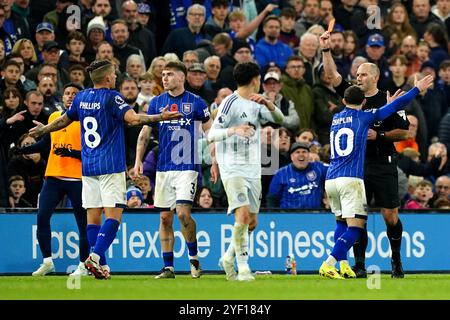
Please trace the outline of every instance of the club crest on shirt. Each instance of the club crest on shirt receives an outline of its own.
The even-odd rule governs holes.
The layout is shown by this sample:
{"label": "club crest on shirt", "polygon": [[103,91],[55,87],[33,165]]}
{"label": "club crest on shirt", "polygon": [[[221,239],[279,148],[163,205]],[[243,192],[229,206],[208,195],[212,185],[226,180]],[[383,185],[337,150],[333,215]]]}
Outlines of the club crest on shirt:
{"label": "club crest on shirt", "polygon": [[313,181],[316,180],[317,176],[315,171],[309,171],[306,175],[306,176],[309,181]]}
{"label": "club crest on shirt", "polygon": [[192,111],[192,104],[190,103],[182,103],[182,112],[186,115],[190,114]]}

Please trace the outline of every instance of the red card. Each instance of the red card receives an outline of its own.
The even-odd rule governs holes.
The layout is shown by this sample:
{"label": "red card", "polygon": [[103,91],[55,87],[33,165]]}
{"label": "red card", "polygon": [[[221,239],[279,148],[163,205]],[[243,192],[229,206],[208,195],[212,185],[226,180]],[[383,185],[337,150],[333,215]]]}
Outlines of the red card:
{"label": "red card", "polygon": [[330,21],[328,25],[328,30],[326,30],[330,33],[333,31],[335,23],[335,18],[334,18],[331,20]]}

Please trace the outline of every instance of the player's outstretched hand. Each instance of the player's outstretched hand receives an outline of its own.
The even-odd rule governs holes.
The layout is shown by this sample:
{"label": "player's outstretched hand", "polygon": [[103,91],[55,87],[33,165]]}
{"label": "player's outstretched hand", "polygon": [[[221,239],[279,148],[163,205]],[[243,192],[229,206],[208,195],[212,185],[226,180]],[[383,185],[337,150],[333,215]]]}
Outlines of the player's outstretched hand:
{"label": "player's outstretched hand", "polygon": [[248,138],[252,136],[255,132],[255,130],[252,126],[248,125],[241,125],[233,127],[232,128],[232,133],[242,137]]}
{"label": "player's outstretched hand", "polygon": [[434,80],[432,75],[429,75],[420,80],[418,80],[417,75],[416,73],[414,84],[421,92],[427,89],[432,85]]}
{"label": "player's outstretched hand", "polygon": [[166,120],[177,119],[181,117],[183,115],[177,111],[168,111],[168,106],[166,106],[161,114],[161,120]]}
{"label": "player's outstretched hand", "polygon": [[329,49],[330,47],[330,42],[329,37],[330,39],[330,33],[329,31],[325,31],[319,38],[319,42],[321,50],[322,49]]}
{"label": "player's outstretched hand", "polygon": [[45,127],[44,124],[40,123],[39,121],[33,120],[33,123],[37,126],[35,127],[30,129],[29,132],[30,136],[37,138],[43,135],[43,128]]}
{"label": "player's outstretched hand", "polygon": [[388,90],[386,96],[387,102],[388,103],[390,103],[399,97],[405,94],[405,92],[400,89],[398,89],[393,96],[391,96],[389,91]]}

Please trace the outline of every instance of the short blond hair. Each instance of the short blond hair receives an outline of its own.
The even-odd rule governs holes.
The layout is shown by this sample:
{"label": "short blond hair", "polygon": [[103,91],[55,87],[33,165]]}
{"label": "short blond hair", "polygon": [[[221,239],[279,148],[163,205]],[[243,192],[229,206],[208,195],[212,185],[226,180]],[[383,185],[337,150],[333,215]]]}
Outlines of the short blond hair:
{"label": "short blond hair", "polygon": [[229,21],[241,20],[245,21],[246,20],[246,16],[244,12],[244,11],[237,9],[239,10],[234,10],[230,13],[229,13],[228,17]]}
{"label": "short blond hair", "polygon": [[89,73],[91,79],[94,84],[100,83],[104,81],[104,80],[107,75],[115,72],[115,67],[110,61],[106,60],[97,60],[93,62],[92,62],[90,66],[87,69]]}
{"label": "short blond hair", "polygon": [[144,72],[146,73],[141,74],[138,79],[140,81],[147,81],[151,82],[155,80],[155,78],[153,74],[149,72]]}

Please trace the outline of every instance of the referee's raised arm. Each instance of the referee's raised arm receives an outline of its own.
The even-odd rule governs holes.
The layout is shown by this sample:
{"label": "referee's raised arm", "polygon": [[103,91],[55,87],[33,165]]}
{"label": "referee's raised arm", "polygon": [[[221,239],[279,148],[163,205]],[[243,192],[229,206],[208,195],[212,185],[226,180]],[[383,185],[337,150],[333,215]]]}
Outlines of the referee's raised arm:
{"label": "referee's raised arm", "polygon": [[330,32],[326,31],[319,37],[320,48],[322,49],[323,63],[325,74],[332,76],[332,83],[333,87],[338,87],[341,83],[343,79],[337,70],[337,68],[332,56],[330,46]]}

